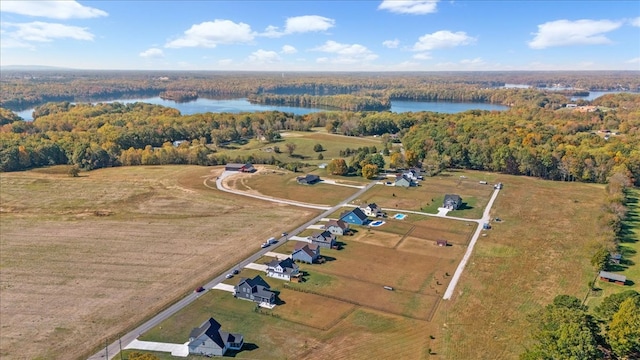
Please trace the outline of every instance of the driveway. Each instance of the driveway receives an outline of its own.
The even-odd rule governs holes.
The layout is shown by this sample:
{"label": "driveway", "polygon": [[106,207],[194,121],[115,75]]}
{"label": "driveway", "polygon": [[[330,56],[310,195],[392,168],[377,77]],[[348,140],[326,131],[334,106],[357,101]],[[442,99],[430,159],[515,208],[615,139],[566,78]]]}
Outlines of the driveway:
{"label": "driveway", "polygon": [[267,272],[267,265],[252,263],[250,263],[246,265],[245,268],[250,269]]}
{"label": "driveway", "polygon": [[189,354],[188,343],[182,344],[164,343],[156,342],[142,341],[135,339],[123,349],[129,349],[142,350],[162,352],[169,352],[172,356],[183,357],[187,357]]}
{"label": "driveway", "polygon": [[212,289],[213,289],[225,291],[233,293],[235,293],[235,287],[232,285],[221,283],[219,283],[212,287]]}
{"label": "driveway", "polygon": [[273,258],[281,259],[288,258],[290,255],[282,253],[272,252],[268,252],[264,255],[266,256],[275,257]]}

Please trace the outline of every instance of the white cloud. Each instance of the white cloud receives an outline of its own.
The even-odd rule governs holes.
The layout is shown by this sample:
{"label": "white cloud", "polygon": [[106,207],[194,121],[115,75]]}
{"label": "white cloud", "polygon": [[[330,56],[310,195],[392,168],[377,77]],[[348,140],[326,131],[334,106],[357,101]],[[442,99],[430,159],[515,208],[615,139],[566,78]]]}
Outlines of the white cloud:
{"label": "white cloud", "polygon": [[316,15],[304,15],[306,16],[291,17],[286,19],[285,28],[282,32],[278,27],[270,25],[265,30],[260,36],[270,37],[274,38],[296,33],[318,32],[325,31],[331,28],[335,25],[335,21],[336,20]]}
{"label": "white cloud", "polygon": [[294,47],[290,45],[284,45],[281,50],[281,53],[286,54],[292,54],[297,53],[297,49]]}
{"label": "white cloud", "polygon": [[417,53],[419,54],[415,54],[412,58],[413,58],[417,60],[428,60],[432,58],[432,56],[428,53]]}
{"label": "white cloud", "polygon": [[465,45],[475,42],[476,39],[467,35],[466,33],[461,31],[453,33],[453,32],[446,30],[442,30],[430,34],[426,34],[420,37],[413,47],[413,51],[427,51],[440,48],[448,48]]}
{"label": "white cloud", "polygon": [[393,13],[408,14],[424,14],[433,13],[437,11],[437,4],[440,0],[384,0],[378,7],[379,10],[387,10]]}
{"label": "white cloud", "polygon": [[350,64],[375,60],[379,57],[363,45],[357,44],[343,44],[333,41],[327,41],[326,43],[311,50],[319,51],[333,54],[337,56],[330,58],[323,57],[316,60],[318,62],[327,62],[339,64]]}
{"label": "white cloud", "polygon": [[251,54],[246,60],[252,63],[258,63],[262,64],[267,63],[272,63],[279,62],[281,59],[279,55],[274,51],[268,51],[260,49]]}
{"label": "white cloud", "polygon": [[477,65],[485,63],[484,62],[481,57],[480,59],[478,56],[478,58],[470,59],[464,59],[459,62],[462,64]]}
{"label": "white cloud", "polygon": [[636,27],[640,27],[640,17],[636,17],[635,19],[631,19],[630,22],[631,25]]}
{"label": "white cloud", "polygon": [[44,17],[56,19],[89,18],[108,16],[108,13],[99,9],[81,5],[76,1],[39,1],[22,0],[18,1],[3,1],[0,10],[2,12],[16,13],[17,14],[38,17]]}
{"label": "white cloud", "polygon": [[156,48],[150,48],[138,54],[140,57],[149,58],[162,58],[164,55],[162,49]]}
{"label": "white cloud", "polygon": [[541,49],[558,46],[585,45],[610,44],[611,42],[607,37],[601,34],[612,31],[620,27],[622,23],[608,20],[592,20],[584,19],[575,21],[565,20],[561,20],[553,21],[538,25],[538,31],[535,35],[534,39],[528,43],[529,47],[533,49]]}
{"label": "white cloud", "polygon": [[251,29],[249,25],[244,23],[235,23],[229,20],[224,20],[216,19],[216,20],[193,25],[190,29],[186,30],[182,36],[176,39],[170,41],[164,46],[170,48],[195,47],[215,48],[218,45],[223,44],[246,43],[251,42],[254,38],[255,34]]}
{"label": "white cloud", "polygon": [[383,41],[382,45],[388,48],[396,48],[399,46],[399,42],[400,43],[398,39],[393,39],[395,40],[387,40]]}
{"label": "white cloud", "polygon": [[635,64],[640,64],[640,57],[636,57],[638,58],[634,58],[626,61],[626,63]]}
{"label": "white cloud", "polygon": [[95,36],[84,28],[56,23],[38,22],[32,22],[28,23],[1,23],[4,29],[2,42],[9,41],[16,47],[32,47],[24,42],[50,42],[56,39],[62,39],[66,38],[71,39],[92,41]]}

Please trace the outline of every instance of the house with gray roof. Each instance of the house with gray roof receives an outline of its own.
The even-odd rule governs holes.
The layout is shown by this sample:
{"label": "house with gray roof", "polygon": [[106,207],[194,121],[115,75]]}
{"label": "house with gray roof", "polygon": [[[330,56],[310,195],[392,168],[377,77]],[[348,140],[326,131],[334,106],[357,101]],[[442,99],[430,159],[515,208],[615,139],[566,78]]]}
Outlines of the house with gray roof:
{"label": "house with gray roof", "polygon": [[324,229],[335,235],[345,235],[349,230],[349,224],[341,220],[331,220],[324,225]]}
{"label": "house with gray roof", "polygon": [[626,277],[623,275],[613,273],[604,271],[599,271],[599,276],[600,280],[608,282],[613,282],[617,284],[624,285],[625,285],[626,281]]}
{"label": "house with gray roof", "polygon": [[346,211],[340,214],[340,220],[350,224],[362,225],[366,225],[368,221],[366,214],[360,208],[356,207],[351,210]]}
{"label": "house with gray roof", "polygon": [[462,200],[460,196],[455,194],[446,194],[444,198],[443,204],[442,207],[451,210],[455,210],[459,209],[462,204]]}
{"label": "house with gray roof", "polygon": [[317,175],[312,174],[308,174],[304,176],[297,177],[296,180],[298,184],[308,185],[312,185],[320,181],[320,177]]}
{"label": "house with gray roof", "polygon": [[328,248],[332,248],[336,245],[335,242],[336,238],[334,234],[326,230],[322,231],[316,232],[307,238],[312,241],[311,243],[320,247]]}
{"label": "house with gray roof", "polygon": [[295,246],[291,258],[295,261],[299,261],[304,262],[310,264],[314,263],[320,255],[320,246],[314,244],[310,244],[303,242],[298,242]]}
{"label": "house with gray roof", "polygon": [[221,328],[221,324],[211,317],[210,319],[202,323],[200,327],[194,328],[189,335],[188,349],[190,354],[206,356],[224,356],[227,350],[240,350],[244,343],[243,334],[225,332]]}
{"label": "house with gray roof", "polygon": [[246,278],[241,278],[239,283],[235,287],[235,297],[240,299],[252,301],[258,303],[262,303],[275,304],[275,293],[271,291],[269,284],[258,275],[252,279]]}
{"label": "house with gray roof", "polygon": [[287,258],[283,260],[274,260],[267,264],[267,271],[266,273],[268,277],[291,281],[292,278],[301,276],[298,265],[297,266],[291,258]]}
{"label": "house with gray roof", "polygon": [[394,185],[400,187],[408,187],[415,186],[415,182],[413,180],[406,176],[402,174],[398,174],[395,181]]}

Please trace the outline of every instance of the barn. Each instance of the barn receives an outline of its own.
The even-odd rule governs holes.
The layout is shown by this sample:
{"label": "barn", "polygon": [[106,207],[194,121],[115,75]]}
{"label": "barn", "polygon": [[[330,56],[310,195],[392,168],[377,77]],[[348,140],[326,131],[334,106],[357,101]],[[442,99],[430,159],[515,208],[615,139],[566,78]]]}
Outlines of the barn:
{"label": "barn", "polygon": [[604,271],[600,271],[599,276],[599,277],[601,281],[612,282],[617,283],[615,284],[625,285],[626,281],[626,277],[625,276]]}

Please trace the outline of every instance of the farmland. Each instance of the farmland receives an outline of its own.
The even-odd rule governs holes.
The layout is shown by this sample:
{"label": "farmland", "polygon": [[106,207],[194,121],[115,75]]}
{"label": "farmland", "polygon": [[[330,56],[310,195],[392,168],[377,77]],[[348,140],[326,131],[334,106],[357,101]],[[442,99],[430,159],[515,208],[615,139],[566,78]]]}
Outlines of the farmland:
{"label": "farmland", "polygon": [[[13,358],[69,359],[87,356],[90,351],[164,307],[259,248],[259,240],[283,231],[283,224],[300,224],[315,211],[251,200],[205,188],[202,180],[221,169],[192,166],[150,166],[111,168],[84,173],[78,178],[69,178],[65,167],[1,174],[0,193],[2,200],[0,256],[1,278],[0,324],[0,357]],[[26,333],[30,334],[30,347],[20,346]]]}

